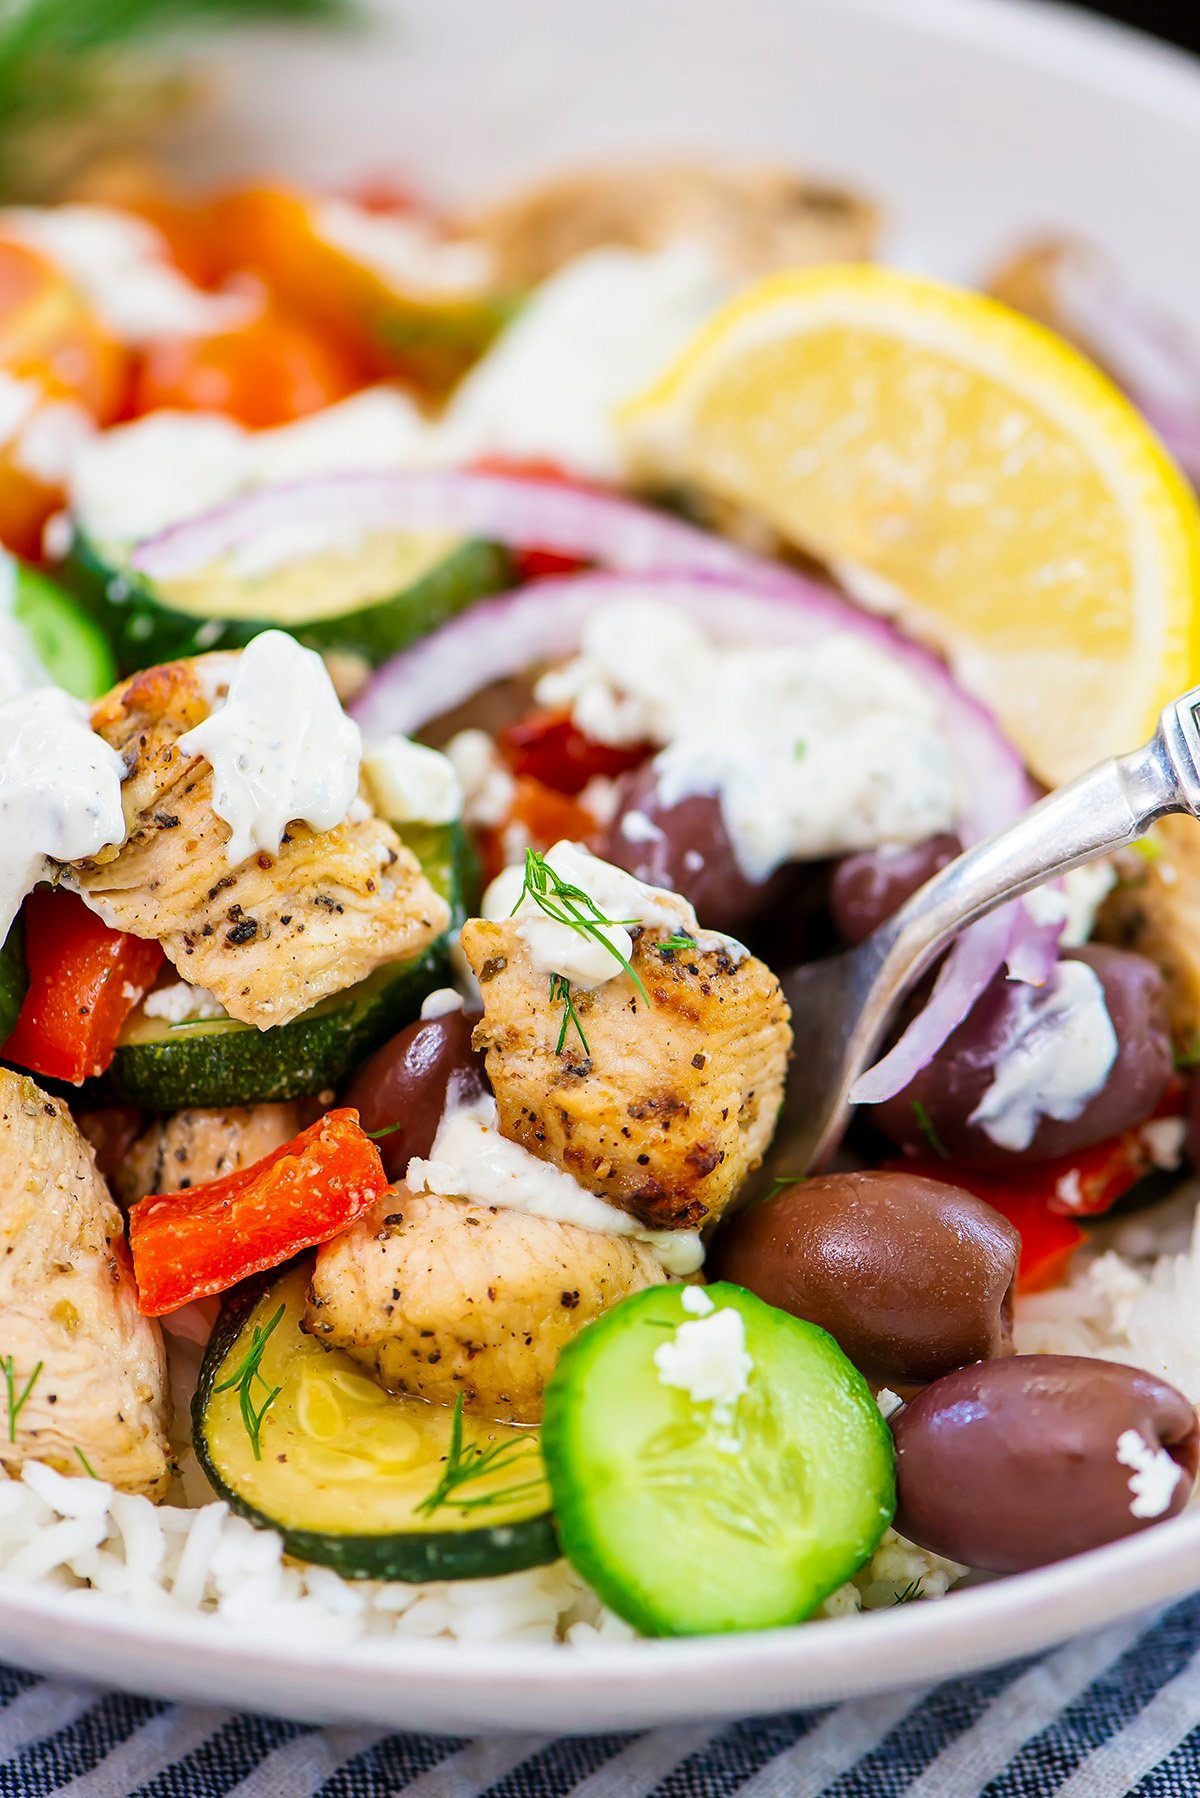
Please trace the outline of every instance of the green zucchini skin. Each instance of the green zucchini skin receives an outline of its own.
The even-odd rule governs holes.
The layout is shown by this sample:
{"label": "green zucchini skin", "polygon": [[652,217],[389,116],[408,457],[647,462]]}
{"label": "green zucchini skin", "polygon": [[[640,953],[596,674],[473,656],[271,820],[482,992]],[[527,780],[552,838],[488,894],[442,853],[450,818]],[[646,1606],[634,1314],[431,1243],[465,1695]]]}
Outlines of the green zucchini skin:
{"label": "green zucchini skin", "polygon": [[403,826],[400,833],[421,863],[434,888],[451,904],[450,929],[418,957],[377,972],[354,988],[325,1001],[292,1022],[264,1032],[226,1020],[164,1028],[153,1040],[120,1042],[105,1074],[85,1085],[88,1102],[134,1104],[150,1112],[169,1112],[188,1107],[224,1107],[300,1098],[340,1087],[367,1056],[416,1017],[427,994],[450,981],[450,945],[464,919],[479,881],[474,853],[462,826]]}
{"label": "green zucchini skin", "polygon": [[171,607],[148,579],[112,560],[108,552],[78,532],[58,574],[107,637],[122,675],[163,662],[217,650],[239,649],[264,630],[281,627],[309,647],[358,655],[374,667],[486,595],[502,590],[511,580],[512,561],[503,547],[479,540],[465,541],[417,581],[362,608],[293,626],[281,618],[207,618]]}
{"label": "green zucchini skin", "polygon": [[6,1041],[15,1027],[29,984],[24,945],[24,927],[18,915],[0,948],[0,1046]]}
{"label": "green zucchini skin", "polygon": [[416,1583],[500,1576],[553,1562],[562,1556],[550,1511],[500,1526],[434,1531],[398,1531],[391,1534],[327,1533],[289,1527],[287,1521],[247,1502],[226,1480],[214,1457],[208,1431],[208,1412],[218,1374],[260,1299],[288,1270],[284,1268],[245,1283],[227,1297],[207,1346],[191,1408],[193,1445],[200,1464],[213,1489],[237,1513],[258,1527],[273,1530],[282,1537],[286,1552],[300,1560],[327,1566],[346,1578]]}

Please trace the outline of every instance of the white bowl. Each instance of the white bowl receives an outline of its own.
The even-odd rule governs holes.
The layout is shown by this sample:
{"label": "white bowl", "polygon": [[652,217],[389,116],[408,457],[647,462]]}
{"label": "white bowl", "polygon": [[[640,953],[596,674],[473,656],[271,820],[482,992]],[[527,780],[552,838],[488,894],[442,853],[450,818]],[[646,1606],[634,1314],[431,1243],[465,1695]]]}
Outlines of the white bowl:
{"label": "white bowl", "polygon": [[[479,194],[557,164],[657,149],[771,155],[855,181],[877,193],[894,218],[893,254],[950,275],[976,279],[1014,239],[1038,226],[1074,226],[1112,247],[1148,289],[1186,312],[1200,310],[1200,235],[1193,230],[1200,170],[1200,64],[1081,15],[1014,0],[695,0],[395,0],[381,36],[336,42],[245,41],[226,70],[221,116],[188,157],[213,172],[290,170],[327,181],[344,173],[394,168],[438,192]],[[303,1716],[439,1730],[619,1728],[807,1705],[969,1671],[1091,1630],[1200,1586],[1200,1514],[1084,1557],[932,1603],[762,1635],[636,1645],[595,1654],[419,1641],[326,1651],[319,1640],[262,1648],[205,1619],[144,1620],[103,1599],[84,1611],[51,1590],[0,1596],[0,1655],[44,1669],[178,1698]]]}

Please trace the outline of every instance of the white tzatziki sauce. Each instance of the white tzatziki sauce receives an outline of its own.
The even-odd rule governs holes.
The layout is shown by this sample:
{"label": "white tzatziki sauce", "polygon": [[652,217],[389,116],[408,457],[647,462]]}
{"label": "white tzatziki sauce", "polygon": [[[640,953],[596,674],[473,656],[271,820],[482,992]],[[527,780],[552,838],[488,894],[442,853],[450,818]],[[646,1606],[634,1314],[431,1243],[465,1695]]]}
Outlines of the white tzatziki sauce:
{"label": "white tzatziki sauce", "polygon": [[420,216],[379,213],[340,197],[323,200],[313,208],[313,225],[317,235],[400,292],[461,298],[482,292],[492,279],[492,258],[480,242],[442,237]]}
{"label": "white tzatziki sauce", "polygon": [[683,241],[651,254],[617,247],[594,250],[575,258],[541,284],[502,335],[459,384],[436,431],[439,459],[459,464],[490,453],[520,459],[548,458],[582,474],[613,480],[623,471],[624,456],[613,413],[662,372],[729,293],[729,286],[703,247]]}
{"label": "white tzatziki sauce", "polygon": [[[590,991],[621,974],[634,949],[630,928],[657,927],[695,937],[700,947],[720,948],[738,960],[746,955],[744,948],[729,937],[700,930],[694,910],[680,895],[644,884],[626,872],[598,858],[578,844],[562,840],[546,853],[545,862],[561,882],[585,893],[595,908],[595,917],[580,900],[581,915],[594,921],[594,930],[583,931],[550,917],[525,887],[525,869],[519,865],[504,869],[491,883],[484,896],[480,915],[496,922],[514,916],[536,969],[565,979],[581,991]],[[560,909],[564,902],[550,893],[550,903]]]}
{"label": "white tzatziki sauce", "polygon": [[992,1082],[970,1118],[997,1146],[1017,1152],[1028,1148],[1043,1117],[1067,1122],[1078,1117],[1103,1086],[1116,1059],[1118,1044],[1102,985],[1094,970],[1084,962],[1067,960],[1058,963],[1052,983],[1040,989],[1016,984],[1012,990],[1016,1012],[1014,1030],[994,1065]]}
{"label": "white tzatziki sauce", "polygon": [[0,942],[6,937],[26,895],[50,872],[49,862],[68,862],[97,854],[103,847],[120,844],[127,835],[121,800],[122,761],[119,755],[91,728],[85,707],[59,688],[46,686],[12,693],[0,702]]}
{"label": "white tzatziki sauce", "polygon": [[802,646],[746,647],[709,642],[677,609],[648,600],[605,607],[587,622],[580,654],[540,679],[535,696],[544,706],[568,706],[579,729],[604,743],[652,742],[663,745],[653,763],[662,800],[668,806],[696,793],[716,794],[739,867],[748,879],[761,881],[785,862],[829,857],[885,845],[910,845],[954,826],[961,798],[951,748],[939,731],[934,707],[913,674],[867,643],[839,632]]}
{"label": "white tzatziki sauce", "polygon": [[205,336],[241,327],[261,311],[263,301],[259,292],[210,293],[195,286],[170,263],[166,240],[150,223],[130,213],[100,205],[76,203],[43,208],[8,208],[0,216],[4,234],[43,254],[83,291],[106,326],[124,343],[140,346],[157,338]]}
{"label": "white tzatziki sauce", "polygon": [[204,721],[178,739],[183,754],[205,757],[213,768],[213,809],[232,831],[225,853],[229,866],[237,866],[255,852],[277,853],[288,824],[299,819],[317,831],[329,831],[344,820],[357,798],[362,748],[359,729],[343,712],[321,657],[282,631],[268,630],[255,637],[237,657],[226,697]]}
{"label": "white tzatziki sauce", "polygon": [[428,1158],[412,1158],[404,1181],[413,1194],[425,1192],[489,1207],[513,1209],[591,1231],[633,1238],[648,1245],[667,1271],[681,1276],[696,1271],[703,1262],[703,1249],[698,1232],[645,1230],[634,1218],[583,1188],[570,1175],[503,1136],[498,1130],[495,1100],[488,1095],[445,1112]]}

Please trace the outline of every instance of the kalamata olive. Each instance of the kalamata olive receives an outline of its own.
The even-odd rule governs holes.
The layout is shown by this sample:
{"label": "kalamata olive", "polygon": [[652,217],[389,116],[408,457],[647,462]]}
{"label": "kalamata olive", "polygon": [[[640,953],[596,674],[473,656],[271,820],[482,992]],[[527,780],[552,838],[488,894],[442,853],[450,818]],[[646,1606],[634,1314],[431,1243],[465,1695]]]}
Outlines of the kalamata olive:
{"label": "kalamata olive", "polygon": [[1182,1393],[1146,1371],[1083,1356],[1032,1355],[979,1363],[946,1375],[919,1393],[890,1419],[897,1451],[898,1508],[894,1527],[921,1546],[974,1568],[1013,1573],[1055,1561],[1128,1535],[1182,1510],[1192,1490],[1200,1454],[1200,1427],[1193,1407]]}
{"label": "kalamata olive", "polygon": [[781,889],[783,876],[778,874],[763,882],[750,881],[740,870],[722,816],[720,800],[716,793],[688,795],[668,807],[660,797],[652,764],[631,774],[622,786],[619,808],[610,823],[599,854],[644,882],[678,892],[690,901],[702,924],[711,929],[737,932],[763,913]]}
{"label": "kalamata olive", "polygon": [[866,851],[846,857],[835,865],[830,886],[829,902],[835,926],[844,941],[855,946],[897,911],[903,903],[927,881],[961,853],[962,845],[956,836],[941,833],[909,847]]}
{"label": "kalamata olive", "polygon": [[454,1010],[432,1018],[415,1021],[376,1051],[360,1069],[344,1095],[344,1104],[358,1109],[363,1130],[370,1132],[388,1130],[378,1144],[389,1180],[401,1179],[412,1156],[428,1156],[449,1096],[468,1101],[488,1091],[482,1056],[471,1048],[471,1034],[482,1013]]}
{"label": "kalamata olive", "polygon": [[953,1186],[903,1172],[851,1172],[814,1178],[779,1192],[729,1220],[716,1235],[709,1257],[709,1277],[734,1281],[780,1309],[825,1328],[869,1380],[888,1385],[922,1384],[970,1361],[1011,1353],[1012,1297],[1020,1245],[1018,1231],[986,1203]]}
{"label": "kalamata olive", "polygon": [[1200,1075],[1193,1077],[1188,1095],[1186,1150],[1193,1171],[1200,1171]]}
{"label": "kalamata olive", "polygon": [[1152,1113],[1173,1075],[1173,1060],[1162,974],[1149,960],[1132,952],[1096,944],[1066,952],[1062,960],[1084,962],[1099,978],[1117,1041],[1117,1056],[1102,1087],[1073,1118],[1041,1117],[1026,1148],[1006,1147],[970,1119],[993,1083],[997,1061],[1025,1006],[1039,1007],[1048,1001],[1052,988],[1041,995],[998,974],[963,1022],[929,1064],[901,1093],[872,1109],[872,1120],[906,1150],[925,1156],[943,1149],[951,1162],[984,1167],[1050,1159],[1087,1148],[1143,1121]]}

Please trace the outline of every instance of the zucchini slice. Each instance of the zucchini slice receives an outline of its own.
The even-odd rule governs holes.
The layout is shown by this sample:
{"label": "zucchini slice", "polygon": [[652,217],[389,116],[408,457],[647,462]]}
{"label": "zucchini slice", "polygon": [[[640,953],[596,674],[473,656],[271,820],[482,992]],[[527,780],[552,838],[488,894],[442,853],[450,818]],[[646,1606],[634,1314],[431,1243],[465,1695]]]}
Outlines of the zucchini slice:
{"label": "zucchini slice", "polygon": [[[308,1259],[265,1281],[249,1283],[226,1302],[207,1349],[192,1409],[195,1451],[213,1488],[244,1518],[279,1532],[290,1555],[332,1567],[345,1577],[414,1582],[484,1577],[513,1572],[558,1559],[559,1553],[536,1435],[509,1425],[460,1416],[459,1468],[466,1477],[438,1503],[431,1504],[444,1480],[457,1415],[450,1409],[387,1394],[343,1352],[326,1350],[300,1329],[311,1263]],[[470,1476],[480,1451],[495,1450],[478,1474]]]}
{"label": "zucchini slice", "polygon": [[263,1032],[230,1018],[174,1022],[147,1016],[140,1005],[127,1018],[109,1070],[89,1088],[99,1096],[160,1112],[189,1107],[223,1107],[302,1097],[340,1086],[363,1059],[417,1016],[425,995],[449,980],[449,943],[463,919],[472,880],[472,856],[462,826],[405,826],[399,832],[419,859],[429,879],[451,906],[451,929],[418,957],[379,968],[356,986],[329,997],[290,1023]]}
{"label": "zucchini slice", "polygon": [[16,1024],[29,984],[24,947],[24,932],[21,917],[17,916],[0,948],[0,1049],[11,1034]]}
{"label": "zucchini slice", "polygon": [[369,534],[351,546],[333,547],[263,567],[261,572],[239,568],[233,557],[222,557],[200,573],[154,583],[130,569],[125,552],[76,534],[61,575],[107,636],[123,674],[160,662],[216,649],[241,647],[265,628],[283,628],[311,647],[359,656],[374,666],[487,594],[501,590],[512,574],[507,551],[483,541],[381,531]]}

